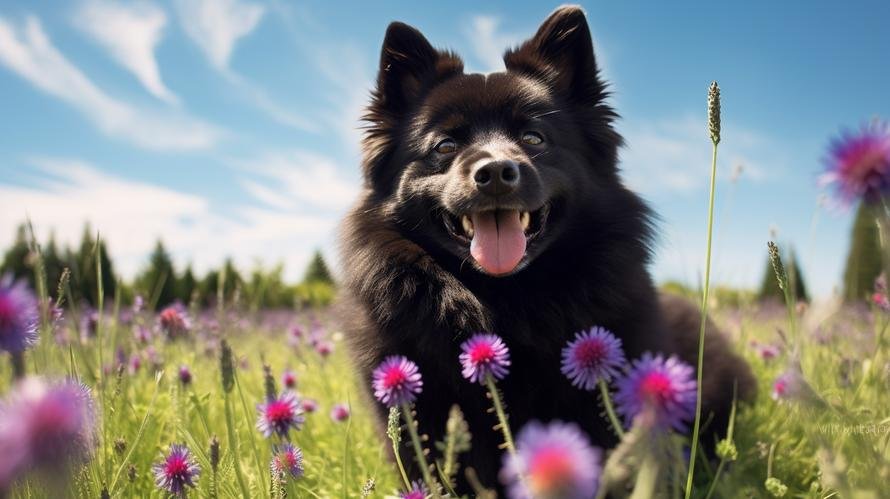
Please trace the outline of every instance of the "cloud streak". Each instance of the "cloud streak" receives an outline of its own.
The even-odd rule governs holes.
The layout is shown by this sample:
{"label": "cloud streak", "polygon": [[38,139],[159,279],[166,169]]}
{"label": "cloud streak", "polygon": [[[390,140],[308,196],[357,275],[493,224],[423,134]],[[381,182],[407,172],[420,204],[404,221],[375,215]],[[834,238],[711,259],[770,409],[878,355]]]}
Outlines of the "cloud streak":
{"label": "cloud streak", "polygon": [[[0,248],[9,245],[16,225],[30,217],[43,239],[52,231],[61,245],[76,245],[81,237],[83,224],[89,222],[106,242],[121,274],[131,279],[145,264],[155,241],[161,237],[181,268],[187,263],[194,263],[196,272],[204,272],[230,255],[241,269],[247,269],[258,260],[268,263],[284,262],[288,278],[298,278],[315,247],[323,247],[332,236],[335,224],[332,213],[310,214],[297,203],[288,210],[259,206],[247,199],[236,199],[227,207],[220,207],[201,196],[110,174],[87,162],[64,158],[37,158],[30,160],[34,182],[28,186],[0,183],[0,194],[5,206],[17,208],[0,210]],[[238,215],[234,217],[222,213],[223,208],[234,209]]]}
{"label": "cloud streak", "polygon": [[91,0],[82,4],[74,18],[74,25],[104,48],[117,63],[132,73],[149,93],[170,104],[177,104],[178,98],[166,86],[162,80],[154,52],[162,37],[168,19],[163,10],[153,4],[145,2],[125,4],[103,0]]}
{"label": "cloud streak", "polygon": [[110,96],[98,87],[54,46],[37,18],[29,15],[22,26],[16,26],[0,16],[0,65],[5,66],[41,90],[65,102],[78,110],[106,134],[146,149],[173,150],[205,149],[211,147],[221,135],[221,131],[214,126],[188,116],[180,112],[170,113],[138,108]]}

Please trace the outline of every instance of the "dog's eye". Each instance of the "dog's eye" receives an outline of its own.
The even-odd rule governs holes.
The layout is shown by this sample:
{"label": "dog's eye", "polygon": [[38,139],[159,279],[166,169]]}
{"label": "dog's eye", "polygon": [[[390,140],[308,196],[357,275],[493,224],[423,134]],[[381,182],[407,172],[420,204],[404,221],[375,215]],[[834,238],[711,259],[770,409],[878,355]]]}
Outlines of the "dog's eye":
{"label": "dog's eye", "polygon": [[444,139],[437,144],[434,149],[437,153],[444,154],[450,154],[454,153],[457,149],[457,145],[455,141],[451,139]]}
{"label": "dog's eye", "polygon": [[544,140],[541,134],[531,131],[523,133],[521,140],[524,144],[529,145],[538,145],[543,144]]}

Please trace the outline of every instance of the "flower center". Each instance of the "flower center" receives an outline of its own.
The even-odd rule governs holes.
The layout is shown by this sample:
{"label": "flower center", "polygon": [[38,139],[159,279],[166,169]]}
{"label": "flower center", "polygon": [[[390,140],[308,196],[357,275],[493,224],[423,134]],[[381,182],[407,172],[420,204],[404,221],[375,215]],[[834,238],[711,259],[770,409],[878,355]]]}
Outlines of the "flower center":
{"label": "flower center", "polygon": [[537,451],[529,463],[529,484],[535,495],[542,494],[551,494],[567,486],[574,473],[574,465],[567,453],[557,448],[548,448]]}
{"label": "flower center", "polygon": [[602,363],[606,356],[606,349],[604,344],[599,341],[591,340],[580,343],[575,351],[576,361],[586,367],[589,368],[597,367]]}
{"label": "flower center", "polygon": [[493,362],[495,353],[490,344],[482,342],[484,343],[479,343],[472,348],[470,352],[470,358],[472,362],[476,364]]}
{"label": "flower center", "polygon": [[5,296],[0,295],[0,331],[3,331],[14,323],[15,310],[11,301]]}
{"label": "flower center", "polygon": [[168,477],[180,477],[186,475],[188,470],[188,466],[186,462],[182,457],[178,456],[172,456],[168,460],[166,464],[165,473]]}
{"label": "flower center", "polygon": [[269,420],[277,422],[284,421],[291,419],[293,412],[289,404],[279,401],[275,401],[267,405],[266,415]]}
{"label": "flower center", "polygon": [[406,376],[403,370],[397,367],[394,367],[386,372],[383,382],[384,386],[388,389],[399,387],[407,380]]}
{"label": "flower center", "polygon": [[659,372],[654,372],[647,375],[642,381],[640,385],[640,391],[644,398],[653,403],[661,405],[672,397],[673,393],[673,389],[671,381],[669,377],[663,373]]}

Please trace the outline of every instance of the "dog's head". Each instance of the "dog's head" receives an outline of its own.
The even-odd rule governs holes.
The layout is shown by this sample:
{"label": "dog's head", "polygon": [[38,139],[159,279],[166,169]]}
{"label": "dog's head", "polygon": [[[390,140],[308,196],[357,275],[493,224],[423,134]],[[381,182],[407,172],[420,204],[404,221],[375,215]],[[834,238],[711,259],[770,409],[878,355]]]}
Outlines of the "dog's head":
{"label": "dog's head", "polygon": [[583,11],[576,7],[563,7],[552,13],[530,40],[504,54],[506,71],[487,75],[463,73],[463,63],[455,54],[434,49],[419,31],[403,23],[392,23],[385,34],[376,88],[365,118],[368,124],[363,144],[365,181],[374,200],[401,231],[435,256],[473,262],[476,271],[497,277],[521,271],[550,247],[580,230],[595,230],[578,222],[589,218],[584,215],[609,202],[610,193],[620,186],[616,165],[616,152],[621,140],[611,126],[616,113],[605,103],[605,85],[599,78],[590,34]]}

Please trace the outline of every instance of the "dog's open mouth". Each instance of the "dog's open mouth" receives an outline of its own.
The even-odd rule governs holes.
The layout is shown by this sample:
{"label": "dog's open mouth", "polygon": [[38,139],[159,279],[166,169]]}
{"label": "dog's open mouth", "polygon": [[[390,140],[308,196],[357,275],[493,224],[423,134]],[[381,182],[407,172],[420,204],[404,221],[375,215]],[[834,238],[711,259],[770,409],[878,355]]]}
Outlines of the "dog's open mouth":
{"label": "dog's open mouth", "polygon": [[474,212],[461,215],[456,215],[446,211],[443,217],[445,227],[451,236],[463,244],[469,245],[471,255],[482,270],[491,275],[504,275],[514,271],[525,255],[528,244],[541,235],[545,228],[550,206],[546,205],[532,212],[515,209],[499,209]]}

